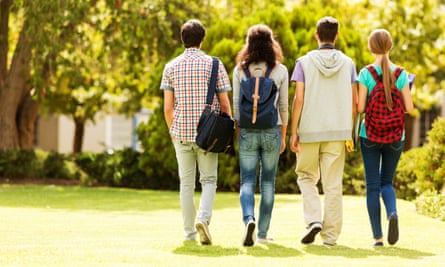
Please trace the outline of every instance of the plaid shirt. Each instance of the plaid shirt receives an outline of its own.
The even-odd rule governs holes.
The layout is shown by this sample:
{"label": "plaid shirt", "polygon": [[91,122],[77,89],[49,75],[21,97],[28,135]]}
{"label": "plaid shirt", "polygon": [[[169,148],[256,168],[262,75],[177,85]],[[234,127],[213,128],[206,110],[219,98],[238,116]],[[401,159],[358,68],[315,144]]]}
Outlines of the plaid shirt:
{"label": "plaid shirt", "polygon": [[[173,90],[175,99],[173,119],[171,127],[169,130],[171,135],[178,140],[194,142],[197,132],[197,126],[201,114],[205,106],[208,86],[212,68],[212,58],[199,49],[195,48],[186,48],[184,53],[174,59],[165,66],[161,83],[160,90]],[[220,61],[216,90],[219,93],[231,90],[230,82],[226,70]],[[216,93],[212,105],[212,109],[219,111],[220,107]]]}

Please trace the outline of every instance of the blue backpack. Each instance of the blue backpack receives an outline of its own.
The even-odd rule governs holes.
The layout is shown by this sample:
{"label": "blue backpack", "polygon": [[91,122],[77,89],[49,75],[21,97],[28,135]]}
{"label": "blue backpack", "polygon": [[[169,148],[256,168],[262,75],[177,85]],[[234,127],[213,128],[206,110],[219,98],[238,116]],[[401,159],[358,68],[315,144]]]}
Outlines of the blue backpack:
{"label": "blue backpack", "polygon": [[239,105],[240,117],[238,125],[241,128],[266,129],[276,127],[278,119],[278,112],[275,106],[275,102],[278,90],[275,83],[269,76],[273,69],[269,67],[263,77],[252,77],[247,67],[243,67],[246,78],[241,81],[240,90]]}

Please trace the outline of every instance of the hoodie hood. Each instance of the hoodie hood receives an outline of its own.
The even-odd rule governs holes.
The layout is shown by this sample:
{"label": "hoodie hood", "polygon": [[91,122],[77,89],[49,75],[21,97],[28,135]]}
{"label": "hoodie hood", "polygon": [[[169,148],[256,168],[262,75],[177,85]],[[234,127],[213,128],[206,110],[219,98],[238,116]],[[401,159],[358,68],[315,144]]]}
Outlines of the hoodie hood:
{"label": "hoodie hood", "polygon": [[308,58],[312,61],[315,66],[325,77],[329,77],[337,73],[341,68],[345,62],[343,53],[341,51],[334,49],[327,50],[313,50],[308,53]]}

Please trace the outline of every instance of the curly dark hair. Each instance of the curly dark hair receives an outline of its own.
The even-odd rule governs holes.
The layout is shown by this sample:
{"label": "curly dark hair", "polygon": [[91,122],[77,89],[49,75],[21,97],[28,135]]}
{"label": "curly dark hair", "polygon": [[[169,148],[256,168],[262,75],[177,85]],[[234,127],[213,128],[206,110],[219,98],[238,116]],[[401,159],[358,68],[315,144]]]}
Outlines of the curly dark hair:
{"label": "curly dark hair", "polygon": [[249,66],[251,63],[266,62],[267,66],[273,68],[277,61],[281,63],[283,59],[281,47],[278,42],[274,39],[272,31],[268,26],[262,24],[258,24],[253,26],[249,28],[247,34],[246,43],[237,56],[236,60],[238,64],[242,64],[243,68]]}

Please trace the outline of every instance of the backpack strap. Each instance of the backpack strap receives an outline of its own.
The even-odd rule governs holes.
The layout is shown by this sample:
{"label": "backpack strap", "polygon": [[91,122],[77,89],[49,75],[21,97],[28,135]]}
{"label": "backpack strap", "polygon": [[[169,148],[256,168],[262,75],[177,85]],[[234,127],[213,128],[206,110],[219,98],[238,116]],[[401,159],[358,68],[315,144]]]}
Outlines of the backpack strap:
{"label": "backpack strap", "polygon": [[216,87],[217,77],[219,66],[219,62],[218,58],[214,57],[212,59],[212,69],[209,84],[208,88],[206,104],[209,106],[212,105],[215,91],[216,91]]}
{"label": "backpack strap", "polygon": [[[372,65],[368,65],[370,66],[367,66],[368,71],[370,72],[376,82],[380,81],[381,83],[381,75],[378,75],[374,66]],[[397,80],[403,70],[403,68],[397,66],[394,72],[394,78],[395,76],[394,83]]]}
{"label": "backpack strap", "polygon": [[251,77],[250,72],[247,66],[242,65],[242,68],[246,76],[246,78],[250,78]]}
{"label": "backpack strap", "polygon": [[271,68],[273,67],[268,67],[266,71],[265,76],[267,78],[269,78],[270,75],[274,68],[275,67]]}
{"label": "backpack strap", "polygon": [[377,73],[375,67],[372,65],[368,65],[367,68],[368,70],[371,74],[376,82],[381,82],[381,78],[380,77]]}
{"label": "backpack strap", "polygon": [[396,81],[402,72],[403,70],[404,69],[400,67],[396,67],[395,71],[394,72],[395,79],[394,82]]}

